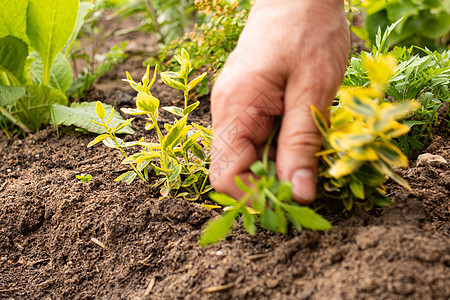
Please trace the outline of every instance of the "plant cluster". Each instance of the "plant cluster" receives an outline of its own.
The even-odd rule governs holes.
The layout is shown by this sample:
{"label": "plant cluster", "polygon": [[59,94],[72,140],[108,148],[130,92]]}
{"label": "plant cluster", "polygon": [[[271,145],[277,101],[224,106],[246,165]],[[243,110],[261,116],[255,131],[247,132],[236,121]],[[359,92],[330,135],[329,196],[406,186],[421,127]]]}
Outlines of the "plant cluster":
{"label": "plant cluster", "polygon": [[127,18],[133,15],[139,14],[143,15],[143,20],[141,25],[137,28],[127,30],[128,33],[131,30],[140,30],[146,32],[154,32],[158,37],[159,41],[163,44],[169,43],[172,40],[180,38],[184,33],[185,28],[191,26],[195,15],[195,8],[193,0],[168,0],[142,0],[138,1],[130,1],[117,10],[115,14],[119,16],[123,19]]}
{"label": "plant cluster", "polygon": [[391,35],[389,39],[389,43],[400,45],[417,45],[441,50],[445,49],[450,37],[450,2],[447,0],[442,1],[436,0],[423,1],[409,0],[394,0],[390,1],[380,0],[359,0],[355,1],[346,1],[350,11],[364,11],[366,16],[364,27],[356,27],[352,28],[354,33],[364,40],[369,40],[372,45],[375,44],[375,35],[379,27],[386,28],[391,24],[402,18],[401,23]]}
{"label": "plant cluster", "polygon": [[[391,140],[409,131],[409,127],[396,121],[419,107],[419,103],[412,101],[405,101],[401,103],[387,103],[382,101],[387,83],[392,76],[396,63],[395,58],[391,56],[378,56],[374,58],[367,57],[363,63],[369,77],[369,86],[362,88],[351,88],[341,89],[339,105],[331,109],[330,127],[318,110],[312,107],[312,112],[316,124],[323,136],[323,150],[317,154],[320,159],[319,175],[320,189],[328,197],[341,199],[346,209],[350,210],[355,204],[368,210],[376,206],[385,206],[391,203],[385,192],[384,184],[389,177],[407,189],[409,185],[395,173],[394,168],[408,166],[408,159]],[[292,200],[290,182],[279,182],[276,177],[275,163],[268,161],[268,150],[272,140],[269,139],[262,161],[252,165],[251,170],[258,179],[248,178],[253,186],[247,186],[236,176],[236,185],[246,194],[238,201],[220,193],[211,193],[211,199],[224,206],[226,211],[222,216],[209,222],[200,239],[201,246],[214,243],[223,238],[230,232],[235,218],[242,214],[243,224],[248,233],[255,235],[255,222],[259,221],[264,228],[285,233],[287,229],[288,219],[299,232],[303,227],[315,230],[326,230],[332,225],[310,208],[300,206]],[[246,207],[247,203],[251,203],[252,208]]]}
{"label": "plant cluster", "polygon": [[71,0],[67,1],[55,0],[51,7],[36,0],[7,0],[0,3],[0,18],[2,22],[0,30],[0,125],[7,135],[11,124],[19,127],[23,132],[36,131],[40,129],[41,125],[49,122],[51,105],[55,103],[66,105],[68,100],[65,93],[72,83],[73,72],[66,55],[77,33],[75,27],[79,5],[79,0]]}
{"label": "plant cluster", "polygon": [[[407,99],[416,99],[422,104],[404,123],[412,127],[411,131],[398,139],[398,145],[407,155],[413,147],[421,152],[432,137],[432,129],[449,116],[450,88],[450,51],[444,51],[440,53],[414,46],[408,47],[394,47],[390,52],[387,43],[388,37],[393,31],[398,22],[390,26],[382,36],[380,29],[376,36],[376,41],[371,53],[363,52],[358,56],[351,59],[344,78],[343,86],[363,87],[368,85],[370,80],[363,62],[372,56],[391,54],[399,62],[387,87],[384,102],[401,102]],[[413,49],[421,51],[426,55],[413,54]]]}
{"label": "plant cluster", "polygon": [[[163,72],[159,75],[165,84],[184,93],[184,107],[180,108],[173,106],[161,108],[174,115],[174,124],[165,123],[163,126],[167,132],[164,136],[159,123],[159,109],[160,101],[151,94],[150,90],[156,79],[157,66],[151,80],[149,65],[140,83],[135,82],[127,71],[127,81],[138,93],[136,99],[136,108],[125,108],[121,110],[125,113],[132,115],[145,115],[147,122],[145,129],[150,130],[155,129],[158,139],[158,143],[149,143],[142,140],[131,142],[125,142],[115,135],[132,122],[134,118],[123,121],[114,126],[110,125],[114,111],[112,108],[108,118],[102,104],[97,102],[96,113],[101,122],[91,121],[107,130],[104,134],[98,136],[87,146],[90,147],[102,141],[107,147],[118,149],[124,157],[122,163],[130,166],[132,170],[120,175],[116,180],[125,182],[129,184],[137,177],[146,182],[150,182],[149,170],[153,170],[159,178],[154,183],[152,187],[160,187],[160,193],[162,198],[170,196],[182,197],[191,201],[195,201],[212,189],[208,182],[209,149],[212,141],[212,131],[195,123],[188,124],[189,114],[199,105],[198,101],[189,105],[188,101],[189,93],[195,86],[201,82],[206,75],[206,72],[189,81],[189,76],[193,71],[188,52],[184,48],[176,58],[180,66],[179,72]],[[138,146],[143,150],[131,155],[126,155],[125,147]]]}
{"label": "plant cluster", "polygon": [[397,175],[394,167],[408,167],[408,159],[392,140],[408,133],[410,127],[397,121],[409,114],[420,106],[419,102],[406,100],[399,103],[384,102],[384,93],[388,81],[393,76],[396,65],[396,61],[393,56],[373,57],[366,56],[362,63],[369,77],[369,85],[365,87],[342,87],[339,96],[339,104],[331,110],[330,119],[331,126],[328,126],[324,118],[317,109],[313,108],[313,114],[316,124],[324,138],[324,150],[318,154],[320,162],[319,178],[328,197],[341,198],[346,209],[350,210],[355,204],[369,210],[376,206],[385,206],[392,203],[385,193],[384,185],[386,178],[390,178],[405,188],[409,188],[407,182]]}
{"label": "plant cluster", "polygon": [[[201,15],[208,16],[209,20],[200,25],[195,24],[192,31],[184,35],[181,39],[173,41],[161,50],[156,59],[151,59],[145,63],[165,62],[176,53],[176,49],[184,48],[193,56],[194,66],[196,69],[202,66],[206,66],[213,70],[220,70],[229,54],[235,47],[246,22],[250,5],[250,1],[231,1],[197,0],[195,3]],[[166,66],[171,67],[174,62],[168,61]]]}

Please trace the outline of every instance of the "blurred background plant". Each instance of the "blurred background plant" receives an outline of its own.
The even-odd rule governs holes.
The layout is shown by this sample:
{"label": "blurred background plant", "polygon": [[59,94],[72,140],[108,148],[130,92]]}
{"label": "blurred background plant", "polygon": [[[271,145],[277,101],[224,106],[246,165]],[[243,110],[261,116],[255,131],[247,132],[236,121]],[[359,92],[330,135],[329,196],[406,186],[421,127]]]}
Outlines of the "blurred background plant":
{"label": "blurred background plant", "polygon": [[[375,36],[379,26],[383,32],[391,24],[402,18],[401,22],[389,36],[388,43],[392,45],[403,46],[417,45],[418,46],[440,51],[447,49],[450,41],[450,0],[392,0],[388,1],[384,0],[345,0],[347,14],[349,21],[357,26],[352,26],[352,32],[356,34],[360,39],[367,41],[369,47],[375,44]],[[358,17],[361,22],[359,24],[354,24]],[[362,13],[363,18],[360,18]]]}

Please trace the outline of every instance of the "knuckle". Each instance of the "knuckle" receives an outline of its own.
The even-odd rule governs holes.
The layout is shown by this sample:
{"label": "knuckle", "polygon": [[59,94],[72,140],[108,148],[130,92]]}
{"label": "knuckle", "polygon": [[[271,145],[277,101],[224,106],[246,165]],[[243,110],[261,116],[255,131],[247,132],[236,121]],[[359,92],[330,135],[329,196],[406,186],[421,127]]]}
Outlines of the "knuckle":
{"label": "knuckle", "polygon": [[287,150],[286,151],[290,152],[309,153],[314,153],[320,150],[322,143],[321,136],[319,132],[315,130],[305,131],[299,128],[295,130],[291,130],[284,138],[281,142],[280,146]]}

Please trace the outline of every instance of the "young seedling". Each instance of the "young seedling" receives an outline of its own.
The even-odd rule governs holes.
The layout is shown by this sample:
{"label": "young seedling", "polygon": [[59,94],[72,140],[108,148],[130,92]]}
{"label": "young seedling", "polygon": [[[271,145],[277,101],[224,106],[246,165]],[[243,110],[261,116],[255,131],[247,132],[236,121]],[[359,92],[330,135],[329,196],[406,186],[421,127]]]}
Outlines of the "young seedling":
{"label": "young seedling", "polygon": [[[158,143],[148,143],[143,140],[125,143],[114,135],[119,129],[108,127],[108,122],[103,121],[105,116],[99,105],[97,114],[103,123],[95,123],[105,127],[107,133],[99,136],[87,146],[91,146],[101,141],[108,147],[119,149],[125,158],[121,163],[130,165],[133,170],[120,175],[116,180],[123,181],[129,184],[137,177],[147,182],[149,181],[149,167],[154,170],[159,179],[154,182],[153,187],[161,186],[160,191],[162,198],[169,196],[182,197],[191,201],[195,201],[213,188],[208,183],[208,173],[209,158],[204,149],[210,149],[212,141],[212,131],[194,123],[188,126],[188,115],[199,105],[198,101],[188,106],[189,92],[205,77],[206,72],[190,81],[188,81],[189,75],[192,71],[192,67],[188,53],[183,48],[180,55],[175,56],[181,67],[179,72],[164,72],[160,74],[164,83],[175,89],[182,90],[184,94],[184,108],[172,107],[161,107],[176,116],[173,124],[163,124],[167,132],[164,136],[158,121],[160,101],[151,94],[150,90],[156,79],[157,69],[156,66],[151,81],[149,65],[140,83],[135,82],[128,72],[125,81],[129,83],[132,88],[138,92],[136,99],[136,108],[125,108],[121,110],[125,113],[132,115],[145,115],[147,122],[145,129],[150,130],[154,129],[157,133]],[[132,146],[142,146],[142,151],[128,156],[123,149]],[[129,119],[120,126],[126,126],[134,119]]]}
{"label": "young seedling", "polygon": [[85,183],[92,180],[92,175],[88,174],[83,174],[83,173],[79,175],[76,175],[76,177],[80,182]]}

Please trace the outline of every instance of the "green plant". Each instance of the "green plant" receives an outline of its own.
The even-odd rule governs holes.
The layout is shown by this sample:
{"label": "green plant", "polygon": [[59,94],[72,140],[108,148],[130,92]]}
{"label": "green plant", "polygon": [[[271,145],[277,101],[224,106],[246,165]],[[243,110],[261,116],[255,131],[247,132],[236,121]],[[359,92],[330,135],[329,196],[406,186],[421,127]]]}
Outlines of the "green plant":
{"label": "green plant", "polygon": [[[192,69],[189,54],[183,49],[180,56],[175,57],[180,65],[180,72],[161,72],[161,77],[165,84],[175,89],[183,91],[185,100],[183,108],[175,107],[164,107],[162,108],[175,116],[175,123],[163,125],[167,132],[164,136],[159,124],[159,100],[152,95],[150,90],[156,79],[157,68],[155,68],[153,76],[150,81],[150,70],[149,65],[141,83],[135,82],[128,73],[126,81],[138,92],[136,100],[136,108],[121,109],[124,113],[132,115],[145,115],[147,122],[145,129],[150,130],[154,129],[157,133],[158,143],[149,143],[142,140],[135,142],[124,142],[116,136],[117,132],[133,121],[133,119],[129,119],[112,128],[109,123],[113,116],[113,109],[105,122],[105,109],[101,103],[97,101],[96,113],[102,123],[92,121],[98,125],[104,127],[107,133],[101,135],[95,138],[88,146],[92,146],[102,141],[106,146],[119,150],[125,158],[121,163],[130,165],[133,170],[120,175],[116,180],[125,182],[129,184],[137,177],[146,182],[150,182],[149,173],[149,168],[154,170],[159,179],[154,183],[153,187],[161,186],[160,192],[162,197],[174,196],[181,197],[192,201],[196,200],[212,189],[208,182],[208,173],[209,157],[199,143],[200,139],[203,146],[209,149],[212,141],[212,132],[208,129],[194,123],[188,125],[187,120],[190,113],[199,105],[198,101],[188,106],[188,99],[189,93],[196,85],[202,81],[206,74],[204,73],[190,81],[188,79]],[[128,156],[125,151],[125,147],[138,146],[144,148],[139,152]]]}
{"label": "green plant", "polygon": [[17,126],[23,132],[35,131],[39,130],[42,124],[46,124],[50,121],[52,104],[67,105],[67,97],[65,93],[72,83],[73,72],[66,55],[78,33],[77,19],[82,22],[87,6],[83,4],[79,6],[79,0],[64,1],[60,0],[43,1],[31,0],[26,1],[18,0],[7,0],[0,3],[0,18],[2,22],[0,29],[0,92],[3,96],[0,100],[0,125],[8,136],[11,124]]}
{"label": "green plant", "polygon": [[369,40],[372,45],[376,44],[374,38],[379,27],[386,28],[391,24],[402,18],[402,20],[399,25],[392,33],[389,38],[389,43],[394,44],[408,46],[412,44],[441,50],[445,49],[450,37],[450,0],[445,0],[441,1],[437,0],[418,1],[416,0],[393,0],[389,1],[381,0],[365,0],[361,1],[352,1],[352,6],[365,11],[365,28],[357,27],[353,31],[365,40]]}
{"label": "green plant", "polygon": [[[369,85],[369,77],[365,68],[363,61],[381,54],[391,54],[399,63],[394,72],[393,77],[389,79],[385,97],[381,102],[401,102],[407,99],[417,99],[422,105],[410,116],[402,122],[412,127],[411,131],[398,139],[398,145],[407,155],[413,147],[421,152],[432,137],[432,130],[443,120],[447,119],[449,115],[448,104],[450,100],[450,50],[440,53],[415,46],[407,47],[395,47],[389,52],[388,37],[398,22],[390,26],[381,36],[381,29],[377,32],[375,45],[371,53],[363,52],[358,56],[352,58],[346,72],[343,84],[345,86],[363,87]],[[426,55],[413,54],[413,48]],[[440,113],[447,105],[447,109]]]}
{"label": "green plant", "polygon": [[[383,96],[387,81],[392,77],[396,62],[392,56],[377,56],[375,59],[368,58],[363,62],[368,73],[370,85],[364,88],[348,88],[341,90],[339,106],[331,108],[330,127],[318,110],[312,107],[312,112],[316,124],[323,136],[323,151],[319,152],[319,182],[320,186],[318,196],[342,200],[346,209],[350,210],[355,204],[368,210],[376,206],[386,206],[392,202],[385,194],[384,184],[388,177],[409,189],[408,184],[394,172],[394,167],[407,166],[408,161],[405,155],[392,143],[392,139],[408,132],[409,127],[396,121],[417,108],[419,104],[413,101],[405,101],[399,104],[382,103]],[[311,209],[294,203],[291,196],[291,183],[277,181],[275,163],[268,160],[268,150],[275,131],[268,141],[263,158],[263,162],[255,162],[250,169],[258,178],[249,177],[252,186],[245,185],[241,179],[236,176],[236,185],[246,194],[238,201],[221,193],[211,193],[211,199],[224,206],[226,212],[218,218],[209,222],[198,242],[203,246],[214,243],[223,238],[230,232],[234,221],[238,215],[242,215],[244,228],[254,236],[257,219],[263,227],[274,231],[287,232],[287,219],[300,231],[303,227],[315,230],[326,230],[332,225]],[[245,206],[251,201],[252,209]]]}
{"label": "green plant", "polygon": [[395,173],[395,167],[405,167],[409,164],[407,158],[397,146],[393,143],[393,139],[405,134],[410,130],[409,126],[399,123],[397,120],[405,117],[420,106],[418,102],[406,100],[400,103],[394,103],[384,102],[384,93],[387,83],[392,76],[397,62],[393,56],[378,56],[374,58],[366,56],[363,61],[364,67],[367,71],[370,83],[368,87],[351,88],[347,87],[342,88],[339,95],[339,104],[332,109],[330,117],[331,126],[328,126],[324,118],[317,110],[313,108],[314,119],[324,138],[324,150],[318,154],[321,159],[319,176],[323,187],[323,193],[327,193],[327,197],[342,199],[346,209],[350,210],[355,204],[369,210],[376,206],[385,206],[391,203],[385,192],[384,185],[386,178],[390,178],[406,188],[410,188],[407,182]]}
{"label": "green plant", "polygon": [[[176,49],[184,48],[190,53],[193,58],[195,69],[206,66],[215,71],[220,70],[229,54],[235,47],[246,22],[248,15],[248,10],[250,6],[249,1],[236,1],[232,2],[228,1],[203,0],[196,1],[196,5],[201,15],[208,16],[209,20],[200,25],[196,24],[191,32],[186,34],[181,39],[176,40],[169,44],[160,51],[157,58],[151,58],[145,63],[164,63],[176,53]],[[175,62],[169,60],[166,65],[171,68]]]}
{"label": "green plant", "polygon": [[[272,231],[278,231],[286,234],[288,226],[288,219],[299,232],[303,227],[312,230],[325,230],[331,228],[331,224],[312,209],[308,207],[300,206],[292,200],[291,182],[277,180],[275,163],[268,160],[269,149],[273,138],[278,131],[274,130],[266,145],[263,157],[263,161],[258,161],[253,164],[250,169],[258,179],[250,177],[251,187],[245,184],[239,177],[235,177],[236,184],[245,194],[240,200],[236,200],[224,194],[215,192],[209,194],[210,198],[219,204],[225,207],[226,212],[217,219],[211,220],[208,224],[199,240],[199,245],[204,246],[214,243],[222,239],[231,231],[233,223],[238,215],[242,215],[244,227],[249,234],[254,235],[256,231],[256,224],[258,220],[262,227]],[[252,208],[246,206],[247,203],[251,203]]]}
{"label": "green plant", "polygon": [[85,183],[92,180],[92,175],[88,174],[79,174],[81,175],[76,175],[76,177],[80,182]]}
{"label": "green plant", "polygon": [[115,14],[119,16],[123,19],[127,18],[133,15],[139,14],[143,16],[142,24],[137,28],[127,29],[126,32],[133,30],[139,30],[147,32],[153,32],[157,34],[159,40],[163,45],[183,35],[186,28],[192,25],[192,21],[195,17],[194,0],[163,0],[141,0],[139,1],[130,1],[117,10]]}
{"label": "green plant", "polygon": [[[105,74],[105,72],[113,70],[114,66],[124,62],[129,56],[124,50],[128,42],[123,42],[120,46],[114,45],[106,54],[100,55],[96,55],[96,62],[98,66],[93,68],[87,68],[75,79],[66,92],[67,96],[72,97],[76,97],[80,98],[85,96],[86,90],[90,88],[93,84],[95,80]],[[81,56],[88,59],[88,64],[93,58],[86,55]],[[72,56],[72,60],[75,61],[77,57],[81,57],[74,53]]]}

